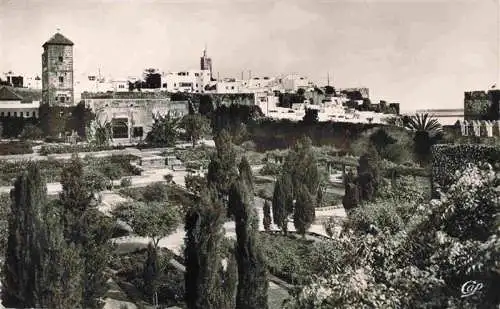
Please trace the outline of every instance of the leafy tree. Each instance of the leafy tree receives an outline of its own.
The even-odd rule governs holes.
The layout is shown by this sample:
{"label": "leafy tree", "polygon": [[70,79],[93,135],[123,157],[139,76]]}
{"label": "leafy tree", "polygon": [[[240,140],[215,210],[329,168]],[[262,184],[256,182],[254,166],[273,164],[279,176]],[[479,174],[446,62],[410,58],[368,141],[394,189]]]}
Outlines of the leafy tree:
{"label": "leafy tree", "polygon": [[128,223],[137,235],[151,238],[154,248],[157,249],[160,240],[176,230],[177,227],[180,220],[180,212],[178,208],[172,204],[167,202],[154,202],[144,203],[139,202],[135,203],[125,203],[118,206],[113,212],[114,216]]}
{"label": "leafy tree", "polygon": [[397,142],[397,140],[396,140],[389,135],[383,128],[381,128],[377,130],[377,131],[370,135],[369,139],[370,141],[375,147],[378,153],[381,154],[388,146],[393,144]]}
{"label": "leafy tree", "polygon": [[265,231],[269,231],[272,222],[271,213],[271,207],[270,202],[266,199],[265,203],[264,201],[263,212],[263,224]]}
{"label": "leafy tree", "polygon": [[330,95],[335,94],[335,90],[334,87],[330,86],[326,86],[325,89],[325,94]]}
{"label": "leafy tree", "polygon": [[318,111],[317,109],[313,109],[307,108],[306,111],[302,121],[303,121],[304,124],[313,124],[318,123],[319,120],[318,115]]}
{"label": "leafy tree", "polygon": [[93,120],[95,120],[95,115],[90,108],[86,107],[84,101],[81,101],[72,109],[71,114],[71,129],[77,132],[78,136],[83,137],[87,137],[87,129],[90,125]]}
{"label": "leafy tree", "polygon": [[225,212],[224,206],[219,198],[216,190],[212,185],[203,191],[197,204],[187,211],[185,222],[185,228],[186,232],[185,243],[185,250],[184,255],[186,264],[185,281],[186,301],[188,309],[217,309],[221,308],[221,302],[224,302],[221,278],[219,274],[222,264],[220,254],[221,247],[224,237],[224,233],[222,227],[224,222]]}
{"label": "leafy tree", "polygon": [[144,71],[144,79],[145,83],[144,88],[150,89],[154,89],[161,88],[161,74],[154,69],[150,68]]}
{"label": "leafy tree", "polygon": [[2,286],[2,292],[3,304],[8,307],[26,308],[37,307],[40,301],[41,292],[38,279],[42,274],[41,266],[42,262],[40,255],[42,251],[40,237],[42,222],[42,211],[45,205],[47,198],[46,184],[41,175],[40,169],[36,163],[30,163],[25,171],[16,179],[11,194],[11,213],[8,220],[9,233],[4,266],[4,278]]}
{"label": "leafy tree", "polygon": [[[238,263],[238,287],[236,299],[236,308],[267,308],[267,291],[268,285],[266,268],[262,253],[258,245],[258,219],[256,211],[254,207],[254,200],[253,189],[250,189],[252,176],[250,171],[244,167],[240,169],[240,175],[238,181],[233,184],[229,197],[229,203],[235,217],[236,231],[237,237],[236,256]],[[244,158],[239,166],[244,166],[248,164]]]}
{"label": "leafy tree", "polygon": [[304,95],[305,91],[305,89],[301,88],[300,87],[297,91],[297,95],[302,96]]}
{"label": "leafy tree", "polygon": [[186,133],[192,142],[194,148],[198,141],[205,136],[210,132],[210,122],[208,118],[200,114],[188,114],[182,118],[180,126],[187,131]]}
{"label": "leafy tree", "polygon": [[358,187],[356,180],[353,174],[351,172],[346,175],[346,178],[344,182],[345,189],[345,193],[342,202],[344,209],[347,211],[357,207],[359,203],[360,199]]}
{"label": "leafy tree", "polygon": [[179,134],[179,131],[178,131],[180,119],[172,117],[169,111],[166,116],[156,115],[150,133],[149,131],[146,137],[146,142],[152,145],[161,147],[168,146],[166,147],[174,146],[176,141]]}
{"label": "leafy tree", "polygon": [[253,194],[254,190],[253,173],[250,165],[246,157],[247,156],[243,156],[238,166],[239,175],[242,177],[247,177],[243,180],[245,180],[248,186],[248,188]]}
{"label": "leafy tree", "polygon": [[164,202],[168,200],[168,197],[165,185],[159,182],[158,182],[147,185],[142,192],[142,200],[146,202]]}
{"label": "leafy tree", "polygon": [[144,287],[143,288],[147,295],[154,298],[160,284],[160,278],[164,270],[164,264],[162,258],[158,255],[158,251],[150,241],[147,248],[147,257],[144,263],[143,272]]}
{"label": "leafy tree", "polygon": [[110,141],[112,140],[112,136],[111,123],[104,121],[96,120],[91,123],[91,125],[89,129],[89,134],[88,138],[90,139],[92,143],[98,146],[102,146],[109,145]]}

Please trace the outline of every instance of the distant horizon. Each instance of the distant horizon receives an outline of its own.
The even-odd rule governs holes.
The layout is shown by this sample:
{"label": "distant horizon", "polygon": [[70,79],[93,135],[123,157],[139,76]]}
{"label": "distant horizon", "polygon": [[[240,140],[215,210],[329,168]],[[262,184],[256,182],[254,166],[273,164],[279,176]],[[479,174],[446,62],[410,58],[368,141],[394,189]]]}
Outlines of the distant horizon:
{"label": "distant horizon", "polygon": [[301,74],[322,85],[326,85],[329,72],[331,85],[342,88],[365,87],[370,89],[370,96],[375,103],[381,100],[401,103],[401,111],[433,108],[450,109],[463,107],[464,91],[487,90],[497,81],[498,47],[497,10],[496,1],[408,0],[325,1],[315,0],[266,1],[262,0],[202,0],[181,2],[170,0],[147,1],[93,0],[86,1],[66,0],[3,0],[0,4],[0,27],[10,30],[0,33],[0,71],[41,76],[42,44],[60,29],[60,33],[74,42],[74,65],[75,75],[97,72],[99,66],[103,75],[112,77],[140,76],[144,68],[153,67],[166,72],[197,69],[205,44],[214,64],[214,76],[241,78],[241,71],[252,71],[252,76],[275,76],[283,74]]}

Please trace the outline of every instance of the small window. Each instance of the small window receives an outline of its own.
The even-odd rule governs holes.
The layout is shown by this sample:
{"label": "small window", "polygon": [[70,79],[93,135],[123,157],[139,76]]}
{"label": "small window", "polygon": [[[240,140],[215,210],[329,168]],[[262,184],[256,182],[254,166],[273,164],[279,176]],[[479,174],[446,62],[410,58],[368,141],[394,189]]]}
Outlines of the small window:
{"label": "small window", "polygon": [[65,77],[61,76],[59,78],[59,83],[64,83],[64,78]]}
{"label": "small window", "polygon": [[60,97],[59,98],[60,102],[63,103],[65,102],[65,98],[66,97],[62,96]]}
{"label": "small window", "polygon": [[234,86],[232,86],[231,89],[234,90]]}
{"label": "small window", "polygon": [[26,116],[29,117],[30,117],[30,112],[26,112]]}
{"label": "small window", "polygon": [[20,112],[20,116],[23,117],[24,117],[24,113],[22,112]]}
{"label": "small window", "polygon": [[1,111],[0,116],[3,117],[5,116],[3,111],[2,113]]}
{"label": "small window", "polygon": [[163,83],[162,87],[165,88],[167,88],[167,83]]}
{"label": "small window", "polygon": [[9,113],[8,111],[7,116],[9,116],[10,118],[11,114],[10,111]]}
{"label": "small window", "polygon": [[17,117],[17,112],[14,112],[14,117]]}
{"label": "small window", "polygon": [[63,62],[63,56],[59,56],[58,58],[59,62]]}
{"label": "small window", "polygon": [[174,87],[178,86],[176,85],[178,84],[174,83]]}

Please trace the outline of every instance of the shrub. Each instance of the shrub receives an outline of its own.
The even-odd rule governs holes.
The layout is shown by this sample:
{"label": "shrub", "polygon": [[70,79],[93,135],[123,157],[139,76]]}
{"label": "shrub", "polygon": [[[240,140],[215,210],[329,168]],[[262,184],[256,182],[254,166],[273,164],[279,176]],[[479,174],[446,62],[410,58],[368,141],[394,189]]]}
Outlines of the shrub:
{"label": "shrub", "polygon": [[33,151],[31,143],[27,142],[9,142],[5,143],[0,143],[0,155],[8,155],[25,154],[29,154],[33,153]]}
{"label": "shrub", "polygon": [[281,172],[282,168],[280,164],[270,162],[266,162],[260,171],[260,174],[263,175],[268,175],[272,176],[279,175]]}
{"label": "shrub", "polygon": [[112,150],[123,149],[126,147],[122,146],[101,145],[87,144],[82,145],[43,145],[40,149],[40,154],[45,156],[51,154],[71,153],[80,152],[95,152],[99,151]]}
{"label": "shrub", "polygon": [[483,162],[491,164],[493,167],[500,162],[500,146],[489,146],[473,144],[464,144],[454,145],[444,144],[433,146],[432,151],[432,190],[433,197],[438,197],[437,190],[439,188],[445,192],[451,184],[456,173],[464,170],[468,163]]}
{"label": "shrub", "polygon": [[123,187],[128,187],[132,185],[132,183],[131,178],[128,177],[126,178],[121,179],[120,186]]}

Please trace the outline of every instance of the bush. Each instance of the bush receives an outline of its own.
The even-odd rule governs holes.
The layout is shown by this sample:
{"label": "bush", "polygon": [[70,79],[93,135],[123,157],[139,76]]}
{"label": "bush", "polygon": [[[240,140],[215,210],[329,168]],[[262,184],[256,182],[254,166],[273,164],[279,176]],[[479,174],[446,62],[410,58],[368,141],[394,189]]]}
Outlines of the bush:
{"label": "bush", "polygon": [[113,150],[124,149],[124,146],[98,145],[85,144],[83,145],[43,145],[40,149],[40,154],[45,156],[51,154],[71,153],[80,152],[93,152],[109,150]]}
{"label": "bush", "polygon": [[260,171],[260,174],[263,175],[275,176],[280,174],[282,168],[280,164],[270,162],[266,162],[263,167]]}
{"label": "bush", "polygon": [[494,168],[500,161],[500,146],[489,146],[473,144],[463,144],[455,145],[443,144],[441,145],[436,145],[432,147],[432,175],[431,177],[433,186],[432,191],[433,197],[438,197],[437,190],[439,188],[445,192],[451,184],[456,173],[464,170],[468,163],[482,162],[491,164]]}
{"label": "bush", "polygon": [[131,178],[128,177],[126,178],[121,179],[120,186],[123,187],[128,187],[132,185],[132,183]]}

